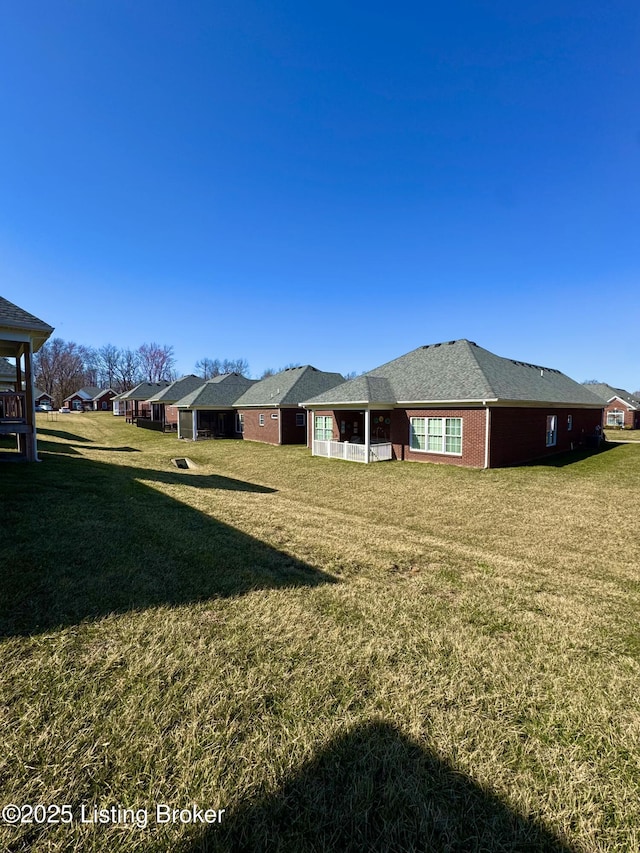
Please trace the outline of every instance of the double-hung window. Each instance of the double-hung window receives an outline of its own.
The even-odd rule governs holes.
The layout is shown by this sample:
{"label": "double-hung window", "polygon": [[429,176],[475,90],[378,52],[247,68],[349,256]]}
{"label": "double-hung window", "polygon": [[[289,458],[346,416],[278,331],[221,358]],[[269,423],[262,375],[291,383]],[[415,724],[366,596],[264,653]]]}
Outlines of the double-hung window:
{"label": "double-hung window", "polygon": [[546,446],[548,447],[555,446],[557,442],[557,416],[552,415],[548,415],[546,419]]}
{"label": "double-hung window", "polygon": [[462,418],[454,417],[411,417],[410,422],[410,449],[419,451],[457,455],[462,455]]}
{"label": "double-hung window", "polygon": [[316,414],[314,422],[314,436],[316,440],[331,440],[333,437],[333,418],[330,416],[317,416]]}

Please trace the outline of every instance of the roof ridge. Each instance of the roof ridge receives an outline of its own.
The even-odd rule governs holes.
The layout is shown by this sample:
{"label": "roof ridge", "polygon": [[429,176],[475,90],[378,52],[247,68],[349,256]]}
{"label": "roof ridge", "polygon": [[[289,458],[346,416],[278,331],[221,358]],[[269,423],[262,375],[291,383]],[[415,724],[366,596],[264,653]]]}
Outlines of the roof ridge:
{"label": "roof ridge", "polygon": [[489,351],[466,339],[461,339],[460,342],[464,341],[467,345],[467,350],[479,370],[485,385],[487,393],[486,395],[488,398],[492,396],[497,397],[498,395],[495,389],[486,374],[484,369],[480,363],[476,351],[481,349],[493,356],[493,354]]}

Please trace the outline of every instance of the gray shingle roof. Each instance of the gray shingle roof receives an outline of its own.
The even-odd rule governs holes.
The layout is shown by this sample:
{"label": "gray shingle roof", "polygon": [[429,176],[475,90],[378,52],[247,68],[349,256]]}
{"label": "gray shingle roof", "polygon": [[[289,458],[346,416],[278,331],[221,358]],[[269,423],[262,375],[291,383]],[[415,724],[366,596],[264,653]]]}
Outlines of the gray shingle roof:
{"label": "gray shingle roof", "polygon": [[17,373],[15,365],[10,362],[4,357],[0,357],[0,381],[12,382],[16,382]]}
{"label": "gray shingle roof", "polygon": [[618,397],[626,403],[633,409],[640,409],[640,401],[634,395],[623,389],[616,388],[605,383],[594,383],[586,386],[606,403],[610,401],[613,397]]}
{"label": "gray shingle roof", "polygon": [[130,390],[121,394],[119,398],[122,400],[147,401],[150,397],[161,389],[165,388],[171,383],[167,381],[153,382],[144,382],[140,383]]}
{"label": "gray shingle roof", "polygon": [[17,329],[30,332],[33,339],[34,349],[36,352],[53,332],[54,328],[3,297],[0,297],[0,327]]}
{"label": "gray shingle roof", "polygon": [[102,396],[113,389],[107,388],[101,388],[97,386],[89,386],[80,389],[65,398],[65,401],[77,396],[86,401],[93,401]]}
{"label": "gray shingle roof", "polygon": [[205,381],[202,377],[192,375],[185,376],[178,380],[172,382],[164,388],[155,393],[149,398],[149,402],[161,402],[169,405],[174,404],[188,394],[194,391],[203,385]]}
{"label": "gray shingle roof", "polygon": [[491,401],[545,403],[600,406],[600,400],[585,387],[556,370],[498,356],[468,340],[464,339],[420,347],[361,376],[305,401],[310,407],[322,404],[377,403],[397,404]]}
{"label": "gray shingle roof", "polygon": [[180,408],[203,409],[213,409],[230,408],[242,394],[257,382],[235,373],[218,376],[204,382],[198,388],[177,401],[175,405]]}
{"label": "gray shingle roof", "polygon": [[237,408],[250,407],[274,407],[291,405],[296,406],[302,401],[345,382],[341,374],[321,371],[309,365],[300,367],[288,368],[274,375],[265,378],[257,382],[238,399],[235,404]]}

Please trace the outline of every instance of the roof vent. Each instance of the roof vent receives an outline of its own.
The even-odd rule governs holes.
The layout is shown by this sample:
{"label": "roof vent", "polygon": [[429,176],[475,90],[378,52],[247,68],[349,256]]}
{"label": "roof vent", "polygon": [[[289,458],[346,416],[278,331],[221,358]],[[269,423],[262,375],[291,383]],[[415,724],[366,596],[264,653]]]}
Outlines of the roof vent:
{"label": "roof vent", "polygon": [[450,341],[448,342],[450,346],[451,345],[456,343],[455,339],[454,341]]}

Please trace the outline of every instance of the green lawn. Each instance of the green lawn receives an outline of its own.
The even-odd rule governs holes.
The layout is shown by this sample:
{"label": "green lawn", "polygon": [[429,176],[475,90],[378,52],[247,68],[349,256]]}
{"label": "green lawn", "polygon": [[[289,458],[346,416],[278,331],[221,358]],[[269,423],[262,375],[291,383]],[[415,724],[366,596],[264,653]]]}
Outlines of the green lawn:
{"label": "green lawn", "polygon": [[623,429],[605,429],[605,435],[608,441],[612,442],[623,441],[640,441],[640,430]]}
{"label": "green lawn", "polygon": [[[490,472],[407,462],[365,465],[313,458],[306,449],[227,441],[184,443],[101,414],[39,415],[41,464],[5,464],[0,471],[3,570],[0,583],[1,803],[71,805],[72,824],[0,825],[1,851],[145,851],[479,851],[635,851],[640,849],[640,715],[637,698],[640,675],[638,518],[639,445],[610,445],[600,453],[561,457],[547,463]],[[226,809],[220,824],[157,822],[156,803],[172,809]],[[199,467],[178,471],[169,460],[188,455]],[[93,808],[120,811],[92,824]]]}

